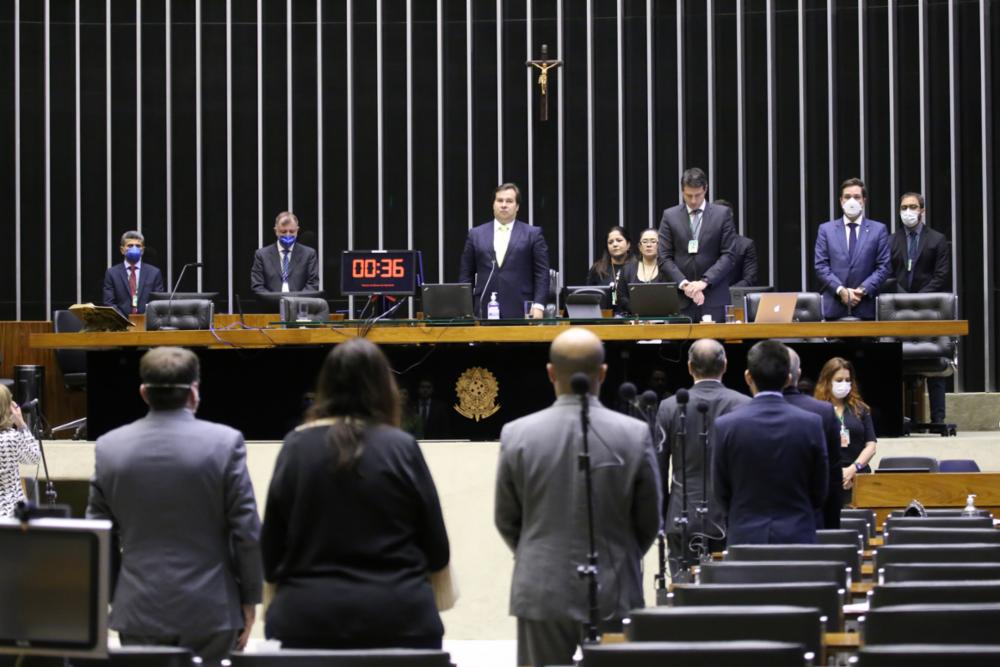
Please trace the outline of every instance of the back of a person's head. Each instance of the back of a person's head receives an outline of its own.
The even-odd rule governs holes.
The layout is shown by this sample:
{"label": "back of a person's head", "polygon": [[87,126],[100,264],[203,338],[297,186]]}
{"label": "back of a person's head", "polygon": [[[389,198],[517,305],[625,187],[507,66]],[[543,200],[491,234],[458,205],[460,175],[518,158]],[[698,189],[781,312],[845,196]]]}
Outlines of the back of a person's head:
{"label": "back of a person's head", "polygon": [[701,339],[693,343],[689,349],[688,358],[690,372],[696,380],[705,379],[719,379],[725,371],[727,360],[725,350],[721,343],[712,339]]}
{"label": "back of a person's head", "polygon": [[13,398],[8,388],[4,385],[0,385],[0,431],[12,428],[13,424],[13,412],[12,410]]}
{"label": "back of a person's head", "polygon": [[307,414],[307,419],[335,418],[339,420],[329,429],[330,444],[337,451],[335,469],[351,467],[361,455],[361,435],[370,425],[383,424],[398,426],[400,411],[399,392],[388,360],[376,345],[363,338],[353,338],[334,347],[323,362],[317,382],[315,401]]}
{"label": "back of a person's head", "polygon": [[189,397],[191,385],[200,379],[200,364],[197,356],[189,350],[177,347],[157,347],[145,353],[140,362],[140,379],[146,390],[146,399],[153,410],[170,410],[184,407]]}
{"label": "back of a person's head", "polygon": [[573,376],[578,373],[583,373],[590,379],[592,389],[599,376],[604,360],[604,350],[603,345],[598,337],[587,329],[579,328],[571,328],[556,337],[550,347],[549,360],[557,380],[567,388]]}
{"label": "back of a person's head", "polygon": [[788,379],[790,363],[787,347],[778,341],[766,340],[756,344],[750,349],[747,359],[747,369],[754,382],[758,391],[781,391],[785,386]]}

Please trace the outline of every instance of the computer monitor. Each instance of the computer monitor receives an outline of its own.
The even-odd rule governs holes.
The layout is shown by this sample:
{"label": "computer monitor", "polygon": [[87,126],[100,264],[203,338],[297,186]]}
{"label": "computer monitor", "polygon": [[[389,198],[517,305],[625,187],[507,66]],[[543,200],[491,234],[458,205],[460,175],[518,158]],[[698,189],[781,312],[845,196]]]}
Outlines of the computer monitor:
{"label": "computer monitor", "polygon": [[[214,301],[218,296],[219,292],[175,292],[172,297],[174,301],[181,300],[189,300],[194,299]],[[150,292],[150,301],[160,300],[165,301],[171,299],[171,292]]]}
{"label": "computer monitor", "polygon": [[611,297],[611,287],[608,285],[573,285],[563,287],[560,302],[564,304],[567,303],[567,297],[572,294],[601,294],[600,307],[602,309],[607,310],[612,308]]}
{"label": "computer monitor", "polygon": [[421,291],[422,299],[422,309],[427,319],[474,319],[472,288],[470,283],[440,283],[438,284],[424,284]]}
{"label": "computer monitor", "polygon": [[680,303],[676,283],[669,283],[629,283],[629,310],[638,317],[668,317],[680,315]]}
{"label": "computer monitor", "polygon": [[0,523],[0,553],[4,554],[0,573],[0,654],[40,655],[91,658],[107,657],[107,617],[109,586],[111,522],[107,521],[44,518],[31,520],[24,524],[14,518],[1,518]]}
{"label": "computer monitor", "polygon": [[277,313],[280,311],[280,302],[283,297],[301,297],[324,298],[324,293],[321,289],[315,291],[300,291],[278,292],[259,292],[255,293],[258,304],[266,309],[264,312]]}

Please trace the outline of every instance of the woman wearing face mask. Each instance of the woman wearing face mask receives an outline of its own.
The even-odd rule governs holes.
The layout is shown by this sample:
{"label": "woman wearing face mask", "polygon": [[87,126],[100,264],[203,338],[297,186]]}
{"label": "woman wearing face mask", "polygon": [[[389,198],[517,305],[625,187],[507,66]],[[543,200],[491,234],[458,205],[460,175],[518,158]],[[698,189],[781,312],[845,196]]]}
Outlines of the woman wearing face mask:
{"label": "woman wearing face mask", "polygon": [[612,226],[608,231],[606,238],[606,250],[602,257],[595,262],[590,269],[587,278],[587,285],[610,285],[612,289],[612,307],[617,313],[626,308],[627,296],[626,282],[623,278],[625,268],[630,265],[636,263],[631,253],[631,248],[624,229],[618,226]]}
{"label": "woman wearing face mask", "polygon": [[823,366],[818,379],[814,395],[816,399],[832,402],[840,424],[842,477],[844,490],[852,488],[857,473],[867,473],[872,472],[868,464],[876,452],[876,438],[870,408],[863,400],[856,382],[853,366],[849,361],[839,357],[833,357]]}

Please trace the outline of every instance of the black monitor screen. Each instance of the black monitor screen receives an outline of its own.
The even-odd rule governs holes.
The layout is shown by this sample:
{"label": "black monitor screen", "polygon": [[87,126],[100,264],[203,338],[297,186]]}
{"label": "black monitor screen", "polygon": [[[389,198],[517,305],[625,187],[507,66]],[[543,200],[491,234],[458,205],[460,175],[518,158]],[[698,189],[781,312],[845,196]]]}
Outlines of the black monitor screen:
{"label": "black monitor screen", "polygon": [[84,655],[94,651],[97,655],[106,651],[106,592],[101,590],[107,578],[101,576],[101,542],[96,532],[81,530],[22,529],[7,522],[0,529],[0,552],[4,556],[0,573],[0,652],[51,653]]}
{"label": "black monitor screen", "polygon": [[341,266],[341,295],[368,295],[372,294],[395,295],[414,295],[417,287],[417,250],[348,250],[343,252]]}

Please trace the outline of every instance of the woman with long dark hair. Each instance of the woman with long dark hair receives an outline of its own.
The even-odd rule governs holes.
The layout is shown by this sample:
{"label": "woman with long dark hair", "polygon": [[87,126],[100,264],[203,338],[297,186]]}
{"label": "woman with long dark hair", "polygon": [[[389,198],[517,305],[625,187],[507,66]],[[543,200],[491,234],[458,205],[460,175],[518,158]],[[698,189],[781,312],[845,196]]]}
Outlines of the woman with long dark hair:
{"label": "woman with long dark hair", "polygon": [[619,311],[627,300],[627,290],[623,275],[627,266],[634,263],[630,243],[624,229],[619,226],[612,226],[608,231],[606,237],[606,248],[604,253],[591,267],[588,273],[587,280],[588,285],[612,286],[611,305],[614,310]]}
{"label": "woman with long dark hair", "polygon": [[840,357],[833,357],[824,364],[816,384],[814,395],[815,399],[832,402],[840,424],[841,446],[842,484],[844,491],[853,488],[855,476],[859,473],[870,473],[871,469],[868,464],[876,452],[876,437],[869,406],[863,401],[852,363]]}
{"label": "woman with long dark hair", "polygon": [[285,647],[312,648],[440,647],[443,629],[428,574],[443,569],[449,563],[449,543],[435,486],[415,438],[399,429],[400,407],[398,390],[389,363],[377,346],[360,337],[335,346],[323,363],[317,383],[316,398],[304,424],[286,436],[269,489],[262,532],[265,578],[278,586],[264,620],[266,636],[280,640]]}

